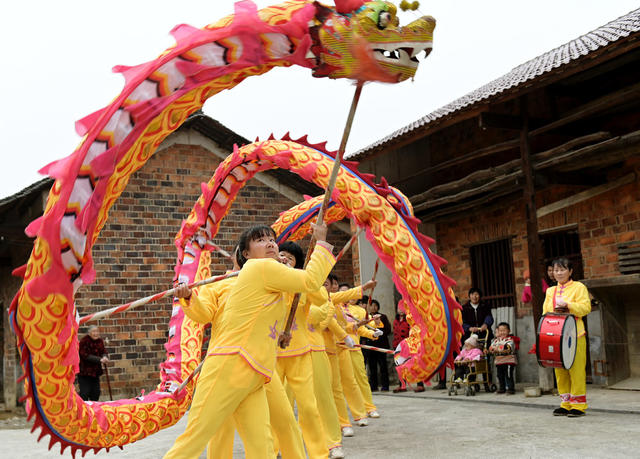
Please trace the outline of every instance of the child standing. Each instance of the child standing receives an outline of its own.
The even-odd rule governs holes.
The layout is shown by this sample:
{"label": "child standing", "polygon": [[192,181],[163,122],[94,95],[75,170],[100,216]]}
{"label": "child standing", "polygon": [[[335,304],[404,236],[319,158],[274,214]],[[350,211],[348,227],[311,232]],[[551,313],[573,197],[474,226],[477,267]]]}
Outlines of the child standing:
{"label": "child standing", "polygon": [[516,352],[519,347],[519,338],[511,334],[509,323],[501,322],[496,329],[496,337],[491,343],[489,350],[490,353],[494,354],[499,386],[497,393],[502,394],[506,392],[508,395],[515,394],[514,369],[517,364],[517,359]]}

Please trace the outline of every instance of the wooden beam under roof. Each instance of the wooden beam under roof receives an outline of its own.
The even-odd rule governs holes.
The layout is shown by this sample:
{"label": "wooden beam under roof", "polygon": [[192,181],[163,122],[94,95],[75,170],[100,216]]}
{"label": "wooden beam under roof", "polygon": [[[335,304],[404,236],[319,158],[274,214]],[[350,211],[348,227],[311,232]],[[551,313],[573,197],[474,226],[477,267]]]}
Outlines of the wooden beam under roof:
{"label": "wooden beam under roof", "polygon": [[[624,136],[619,136],[591,145],[579,149],[561,153],[554,149],[533,156],[533,170],[540,170],[554,166],[562,170],[564,165],[571,164],[570,168],[587,168],[596,160],[600,165],[615,163],[637,154],[640,147],[640,131],[635,131]],[[519,160],[514,160],[506,163],[496,168],[480,171],[487,180],[483,182],[476,182],[476,186],[472,188],[464,188],[460,191],[444,195],[435,199],[427,200],[428,196],[417,200],[418,195],[410,197],[415,213],[433,209],[436,215],[443,215],[448,209],[456,213],[458,206],[449,205],[460,202],[475,196],[498,193],[504,189],[511,189],[514,185],[518,186],[519,181],[524,177]],[[451,183],[456,185],[448,190],[459,190],[464,183],[472,183],[471,175]],[[482,205],[482,197],[478,203],[476,199],[470,201]],[[443,209],[434,209],[441,206],[449,206]],[[440,185],[440,191],[442,191],[444,185]],[[563,144],[558,149],[567,146]]]}
{"label": "wooden beam under roof", "polygon": [[[477,184],[482,184],[501,174],[511,172],[515,169],[519,169],[520,163],[520,159],[516,159],[508,162],[496,167],[479,170],[474,172],[463,178],[457,180],[433,187],[426,191],[410,197],[410,201],[416,205],[430,198],[452,195],[455,191],[468,189],[470,185]],[[609,132],[597,132],[577,138],[543,152],[537,153],[534,157],[540,160],[564,153],[571,150],[576,147],[612,138]]]}

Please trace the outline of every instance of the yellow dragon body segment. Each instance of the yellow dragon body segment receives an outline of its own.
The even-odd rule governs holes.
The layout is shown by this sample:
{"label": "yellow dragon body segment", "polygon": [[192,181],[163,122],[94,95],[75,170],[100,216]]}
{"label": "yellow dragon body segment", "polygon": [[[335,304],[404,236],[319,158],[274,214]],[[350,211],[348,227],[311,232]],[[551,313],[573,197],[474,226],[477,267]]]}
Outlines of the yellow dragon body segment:
{"label": "yellow dragon body segment", "polygon": [[[340,0],[336,9],[313,2],[292,1],[258,11],[251,1],[238,2],[235,14],[199,30],[183,24],[172,29],[177,43],[152,61],[133,67],[115,66],[125,79],[124,88],[110,105],[76,122],[76,129],[83,140],[71,155],[40,170],[55,179],[43,216],[30,224],[25,232],[36,238],[28,265],[16,271],[25,279],[10,308],[10,317],[20,351],[29,417],[41,431],[40,436],[51,435],[49,447],[58,442],[73,453],[125,445],[176,423],[189,406],[193,383],[178,393],[175,389],[191,372],[201,358],[202,329],[188,320],[175,304],[168,330],[167,358],[161,365],[161,379],[156,391],[136,398],[111,402],[83,402],[73,388],[73,380],[78,368],[78,327],[74,297],[78,287],[95,279],[91,249],[107,219],[109,210],[126,186],[131,175],[145,164],[163,140],[214,95],[236,85],[248,77],[262,74],[275,67],[298,65],[312,69],[313,76],[399,82],[412,77],[417,69],[416,54],[431,50],[434,19],[424,16],[403,28],[399,27],[393,4],[380,1],[368,2]],[[186,224],[198,223],[198,234],[193,226],[185,226],[177,237],[178,261],[175,279],[193,281],[207,274],[210,250],[203,235],[213,236],[228,207],[220,203],[232,201],[231,187],[267,167],[285,167],[322,186],[332,158],[290,143],[275,141],[246,147],[229,158],[214,175],[216,212],[209,213],[198,202]],[[414,313],[420,333],[432,333],[438,343],[450,341],[450,331],[442,321],[444,296],[448,288],[437,289],[424,257],[408,232],[385,231],[389,217],[400,223],[400,216],[387,213],[387,203],[381,196],[356,197],[350,187],[356,185],[342,179],[339,203],[369,228],[389,266],[394,264],[395,251],[384,240],[391,237],[401,248],[398,276],[418,311],[422,309],[438,320],[436,327],[421,323]],[[263,158],[266,163],[239,160],[248,150]],[[232,166],[233,176],[225,175],[224,168]],[[428,373],[427,362],[420,367]]]}

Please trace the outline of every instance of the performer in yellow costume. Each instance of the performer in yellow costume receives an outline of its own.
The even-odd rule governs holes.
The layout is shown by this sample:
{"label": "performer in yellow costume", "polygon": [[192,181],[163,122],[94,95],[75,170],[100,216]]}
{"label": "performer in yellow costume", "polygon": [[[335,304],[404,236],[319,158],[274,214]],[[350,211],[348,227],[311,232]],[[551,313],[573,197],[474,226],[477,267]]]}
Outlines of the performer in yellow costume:
{"label": "performer in yellow costume", "polygon": [[553,411],[554,416],[563,416],[576,417],[583,416],[588,406],[586,400],[586,334],[582,318],[591,312],[591,301],[586,287],[582,283],[571,280],[573,269],[572,262],[566,258],[559,258],[552,262],[554,276],[558,284],[547,289],[542,313],[554,312],[563,313],[569,313],[575,316],[578,336],[575,360],[572,367],[568,370],[561,368],[556,368],[555,373],[558,391],[561,398],[561,406]]}
{"label": "performer in yellow costume", "polygon": [[[269,407],[270,422],[281,451],[284,458],[305,459],[305,454],[301,433],[281,382],[280,378],[274,378],[264,387]],[[231,289],[238,279],[234,277],[203,286],[195,290],[189,300],[181,298],[180,303],[186,315],[193,321],[204,324],[211,323],[211,334],[214,334]],[[231,459],[233,455],[234,432],[237,427],[241,438],[245,441],[246,435],[241,424],[237,426],[232,420],[223,424],[207,445],[207,459]],[[239,271],[241,267],[233,255],[234,271]],[[214,348],[212,339],[209,344],[209,349]]]}
{"label": "performer in yellow costume", "polygon": [[[349,338],[345,330],[338,324],[335,314],[335,305],[331,299],[329,307],[334,311],[327,319],[327,325],[322,331],[323,340],[325,345],[325,351],[329,360],[331,379],[331,387],[335,406],[337,411],[343,437],[350,437],[354,435],[353,429],[349,419],[345,397],[343,392],[337,350],[336,341],[341,341],[346,340],[347,344],[352,346],[356,344]],[[325,289],[333,294],[337,291],[338,286],[336,278],[335,288],[330,280],[336,276],[330,275],[325,282]]]}
{"label": "performer in yellow costume", "polygon": [[[362,395],[366,412],[369,417],[378,418],[379,414],[375,405],[372,399],[372,395],[364,362],[363,355],[359,346],[347,349],[343,349],[344,357],[341,357],[341,365],[347,365],[348,358],[353,368],[353,373],[355,380]],[[362,307],[356,304],[356,300],[352,300],[341,305],[343,316],[346,322],[346,329],[352,339],[359,345],[360,340],[360,336],[375,340],[382,335],[382,331],[373,328],[374,322],[370,322],[370,328],[361,324],[366,320],[367,314],[366,310]],[[343,288],[347,289],[350,287],[345,284]]]}
{"label": "performer in yellow costume", "polygon": [[[326,299],[321,305],[312,304],[307,318],[307,327],[312,359],[314,388],[316,399],[327,437],[327,441],[329,448],[329,459],[343,458],[341,427],[332,389],[332,377],[331,364],[327,355],[323,336],[323,332],[332,320],[335,321],[333,304],[329,300],[329,295],[325,287],[321,287],[320,295]],[[346,413],[346,405],[344,408]]]}
{"label": "performer in yellow costume", "polygon": [[[311,352],[311,348],[307,332],[307,317],[311,304],[310,297],[321,294],[319,290],[301,296],[291,330],[291,340],[285,349],[277,347],[277,370],[282,381],[286,380],[293,393],[297,405],[299,422],[308,454],[311,459],[326,459],[329,454],[327,438],[315,395]],[[304,255],[299,245],[290,241],[281,244],[279,248],[281,258],[286,259],[289,266],[293,268],[302,268],[304,264]],[[321,296],[318,301],[323,301]]]}
{"label": "performer in yellow costume", "polygon": [[[344,346],[337,346],[335,342],[348,342],[353,348],[355,341],[351,335],[347,333],[342,337],[336,333],[332,344],[336,352],[337,369],[340,373],[340,378],[343,394],[355,423],[362,427],[368,425],[366,409],[363,396],[355,378],[352,362],[348,352]],[[336,316],[338,323],[343,331],[347,324],[341,305],[350,300],[357,299],[362,297],[362,287],[358,287],[351,289],[344,289],[331,294],[331,299],[336,309]],[[336,401],[341,423],[343,422],[342,414],[347,414],[340,412],[340,401]]]}
{"label": "performer in yellow costume", "polygon": [[[197,458],[205,447],[210,437],[233,415],[238,425],[242,424],[247,439],[244,443],[245,457],[258,459],[273,458],[274,453],[264,384],[272,378],[276,362],[276,343],[289,308],[287,293],[318,291],[335,262],[332,252],[332,246],[326,243],[326,225],[313,225],[313,232],[317,242],[306,270],[293,269],[277,261],[278,251],[273,230],[266,226],[250,228],[241,235],[239,245],[239,258],[247,260],[230,292],[228,300],[212,339],[214,347],[209,349],[192,403],[185,432],[179,436],[164,458]],[[186,286],[178,295],[186,298],[192,294]]]}

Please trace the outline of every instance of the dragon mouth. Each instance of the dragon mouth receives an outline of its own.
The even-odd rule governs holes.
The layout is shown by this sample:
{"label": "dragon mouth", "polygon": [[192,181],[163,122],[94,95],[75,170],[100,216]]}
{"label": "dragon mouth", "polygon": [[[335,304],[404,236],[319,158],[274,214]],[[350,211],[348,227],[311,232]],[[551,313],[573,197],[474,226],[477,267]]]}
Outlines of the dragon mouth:
{"label": "dragon mouth", "polygon": [[403,43],[376,43],[373,48],[374,55],[377,61],[381,62],[413,68],[417,68],[419,64],[418,54],[423,51],[425,52],[425,57],[429,55],[432,49],[432,43],[425,43],[405,42]]}

